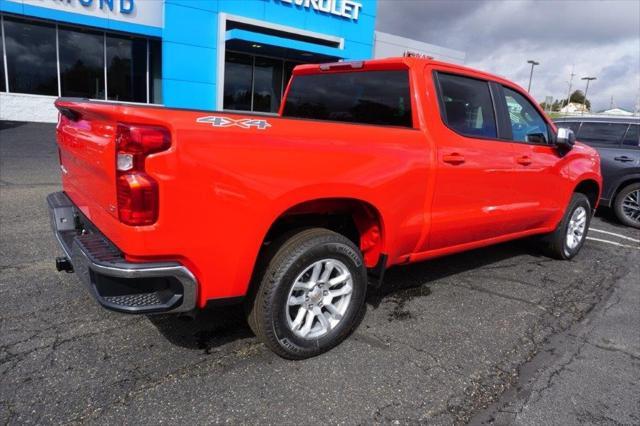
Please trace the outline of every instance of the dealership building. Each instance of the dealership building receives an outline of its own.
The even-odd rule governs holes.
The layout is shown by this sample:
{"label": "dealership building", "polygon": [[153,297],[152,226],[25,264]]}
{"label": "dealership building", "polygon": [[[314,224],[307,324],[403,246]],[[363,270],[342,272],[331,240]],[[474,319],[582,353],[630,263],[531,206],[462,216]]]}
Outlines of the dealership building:
{"label": "dealership building", "polygon": [[297,64],[366,59],[411,54],[425,55],[451,62],[464,63],[465,53],[376,31],[377,0],[0,0],[0,18],[2,42],[0,48],[0,120],[55,121],[57,116],[52,101],[59,96],[160,105],[191,109],[248,111],[272,113],[277,111],[283,91],[293,69]]}

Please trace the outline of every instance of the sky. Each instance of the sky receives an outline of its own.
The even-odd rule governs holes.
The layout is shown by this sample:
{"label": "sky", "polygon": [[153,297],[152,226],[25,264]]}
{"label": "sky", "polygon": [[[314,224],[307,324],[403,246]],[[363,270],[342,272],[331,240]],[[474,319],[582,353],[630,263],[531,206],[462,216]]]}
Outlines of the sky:
{"label": "sky", "polygon": [[526,60],[534,60],[540,63],[534,70],[531,93],[540,103],[547,96],[566,98],[569,87],[570,74],[574,68],[573,89],[585,90],[585,83],[580,77],[591,76],[598,78],[589,85],[588,97],[595,111],[609,108],[613,97],[613,106],[633,111],[640,100],[640,0],[508,0],[379,0],[377,24],[378,30],[466,52],[465,65],[505,77],[527,88],[531,66]]}

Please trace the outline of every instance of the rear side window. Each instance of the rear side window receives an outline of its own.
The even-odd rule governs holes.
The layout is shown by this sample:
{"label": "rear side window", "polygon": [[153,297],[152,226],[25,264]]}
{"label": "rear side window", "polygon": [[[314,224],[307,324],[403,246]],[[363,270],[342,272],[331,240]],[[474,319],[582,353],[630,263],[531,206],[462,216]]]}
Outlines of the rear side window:
{"label": "rear side window", "polygon": [[438,73],[438,78],[440,90],[440,104],[443,109],[442,113],[446,123],[450,128],[459,133],[470,137],[497,138],[496,122],[491,95],[488,82],[455,75]]}
{"label": "rear side window", "polygon": [[379,125],[413,127],[412,118],[409,77],[407,69],[395,71],[371,71],[332,73],[295,76],[292,81],[283,112],[283,117],[291,117]]}
{"label": "rear side window", "polygon": [[624,138],[623,143],[624,146],[635,147],[640,147],[640,125],[631,124]]}
{"label": "rear side window", "polygon": [[619,146],[629,124],[597,122],[583,122],[577,137],[579,141],[592,145]]}

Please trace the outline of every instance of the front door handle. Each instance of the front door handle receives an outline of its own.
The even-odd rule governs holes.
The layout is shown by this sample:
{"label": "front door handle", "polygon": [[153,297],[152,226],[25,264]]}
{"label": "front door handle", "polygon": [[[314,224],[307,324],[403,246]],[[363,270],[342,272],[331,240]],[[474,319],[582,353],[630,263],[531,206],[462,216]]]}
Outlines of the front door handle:
{"label": "front door handle", "polygon": [[516,160],[517,163],[522,165],[527,166],[532,164],[532,161],[530,157],[525,155],[525,156],[518,157]]}
{"label": "front door handle", "polygon": [[625,162],[629,162],[634,161],[634,159],[629,157],[625,155],[626,156],[622,156],[616,157],[613,159],[616,161]]}
{"label": "front door handle", "polygon": [[451,153],[453,154],[445,155],[443,157],[443,162],[455,165],[458,165],[463,163],[467,160],[461,155],[457,153]]}

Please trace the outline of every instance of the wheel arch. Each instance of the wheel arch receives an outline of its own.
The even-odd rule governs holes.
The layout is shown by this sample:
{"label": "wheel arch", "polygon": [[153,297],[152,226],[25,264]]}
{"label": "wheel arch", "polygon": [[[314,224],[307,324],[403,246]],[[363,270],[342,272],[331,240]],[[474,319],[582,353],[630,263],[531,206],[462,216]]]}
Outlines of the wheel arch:
{"label": "wheel arch", "polygon": [[302,201],[289,207],[278,215],[271,223],[262,241],[262,247],[284,235],[295,230],[311,227],[324,227],[347,237],[362,251],[366,266],[370,268],[375,266],[384,250],[385,242],[385,229],[383,216],[379,209],[369,202],[358,198],[344,197],[328,197]]}
{"label": "wheel arch", "polygon": [[585,195],[589,200],[592,209],[595,209],[598,203],[601,192],[601,186],[598,181],[590,178],[586,178],[578,183],[574,189],[573,193],[581,193]]}
{"label": "wheel arch", "polygon": [[611,197],[610,204],[612,207],[615,202],[615,200],[619,193],[627,186],[636,183],[640,183],[640,174],[632,174],[634,175],[629,175],[622,178],[620,180],[616,185]]}

